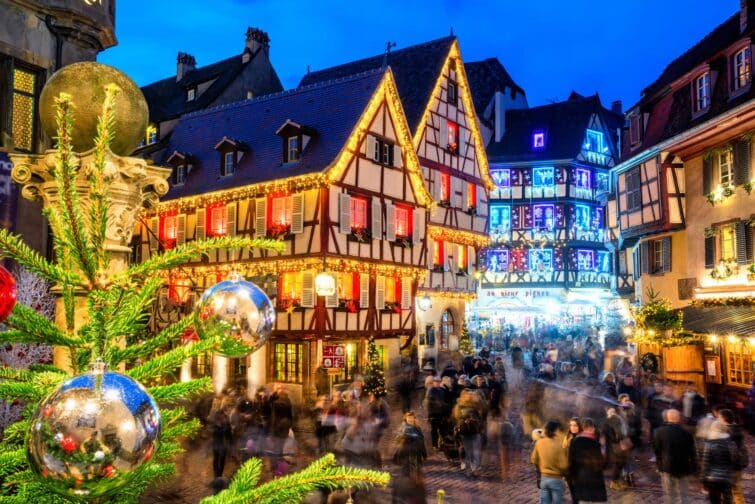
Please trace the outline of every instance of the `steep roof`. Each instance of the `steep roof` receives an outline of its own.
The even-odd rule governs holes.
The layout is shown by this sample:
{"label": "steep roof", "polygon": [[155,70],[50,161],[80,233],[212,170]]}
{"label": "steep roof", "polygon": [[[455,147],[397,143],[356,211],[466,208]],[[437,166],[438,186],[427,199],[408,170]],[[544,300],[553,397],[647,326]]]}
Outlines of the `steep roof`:
{"label": "steep roof", "polygon": [[[212,104],[254,58],[258,54],[253,52],[247,62],[243,61],[241,54],[189,71],[180,81],[176,81],[175,75],[150,84],[141,88],[149,107],[150,121],[156,123],[181,116],[181,115],[206,108]],[[186,102],[186,94],[188,89],[204,82],[212,81],[216,79],[210,86],[194,100]],[[253,90],[257,95],[264,94],[270,91],[279,91],[283,89],[275,72],[271,67],[274,78],[269,90]]]}
{"label": "steep roof", "polygon": [[473,62],[466,62],[464,66],[473,98],[475,109],[480,116],[483,112],[490,102],[496,92],[503,92],[506,87],[510,88],[513,99],[516,93],[526,94],[524,90],[515,82],[502,64],[495,56],[481,61]]}
{"label": "steep roof", "polygon": [[[567,159],[574,159],[581,151],[590,117],[595,113],[601,113],[603,119],[612,131],[623,123],[624,118],[603,107],[597,94],[585,98],[573,92],[569,100],[527,109],[510,110],[506,112],[506,131],[500,142],[491,142],[488,148],[488,156],[491,161],[500,162],[510,162]],[[545,134],[545,147],[537,150],[532,148],[532,134],[537,130],[543,130]]]}
{"label": "steep roof", "polygon": [[[183,185],[172,186],[162,201],[256,183],[322,171],[334,161],[343,147],[385,74],[385,70],[379,69],[348,77],[212,108],[182,117],[172,133],[163,164],[174,151],[193,155],[197,163]],[[299,162],[282,164],[282,140],[275,132],[289,119],[294,122],[312,128],[316,133],[302,152]],[[233,176],[220,177],[220,155],[213,147],[225,136],[245,144],[249,149],[243,156]]]}
{"label": "steep roof", "polygon": [[[419,124],[443,65],[456,38],[453,35],[435,40],[393,51],[387,56],[387,63],[393,73],[410,129],[414,133]],[[308,73],[302,79],[299,86],[305,86],[380,68],[386,59],[384,53],[348,63]]]}

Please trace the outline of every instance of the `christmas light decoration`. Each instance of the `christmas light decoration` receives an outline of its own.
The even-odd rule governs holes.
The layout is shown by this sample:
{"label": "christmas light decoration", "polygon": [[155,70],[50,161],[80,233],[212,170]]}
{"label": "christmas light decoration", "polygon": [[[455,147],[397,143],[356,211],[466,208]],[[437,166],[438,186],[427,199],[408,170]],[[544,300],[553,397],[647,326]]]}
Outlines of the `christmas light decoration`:
{"label": "christmas light decoration", "polygon": [[431,239],[441,240],[454,243],[461,245],[465,245],[480,248],[486,246],[490,243],[490,237],[486,234],[477,233],[463,230],[455,229],[434,225],[427,225],[427,236]]}

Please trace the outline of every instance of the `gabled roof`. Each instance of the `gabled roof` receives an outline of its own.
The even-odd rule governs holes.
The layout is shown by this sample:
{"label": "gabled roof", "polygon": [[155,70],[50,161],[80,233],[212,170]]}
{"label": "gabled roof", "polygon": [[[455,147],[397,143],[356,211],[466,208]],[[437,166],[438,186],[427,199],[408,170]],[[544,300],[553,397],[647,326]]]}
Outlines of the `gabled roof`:
{"label": "gabled roof", "polygon": [[[172,187],[162,201],[322,171],[334,162],[359,120],[385,74],[385,70],[379,69],[342,79],[322,83],[204,110],[182,117],[173,131],[166,153],[191,152],[200,168],[192,171],[183,185]],[[298,162],[283,164],[281,139],[275,132],[288,119],[309,126],[318,132],[303,151]],[[250,150],[242,156],[234,175],[220,178],[220,155],[213,147],[225,135],[247,145]]]}
{"label": "gabled roof", "polygon": [[392,70],[410,130],[414,133],[422,117],[442,68],[456,37],[450,36],[393,51],[386,57],[382,54],[306,74],[302,79],[299,87],[348,76],[382,67],[385,61]]}
{"label": "gabled roof", "polygon": [[503,92],[506,87],[509,88],[513,98],[516,93],[524,95],[525,91],[518,85],[514,81],[501,63],[495,56],[481,61],[473,62],[465,62],[464,66],[466,71],[467,77],[472,93],[475,109],[479,115],[483,113],[496,92]]}
{"label": "gabled roof", "polygon": [[[599,113],[611,132],[623,124],[623,117],[603,107],[597,94],[587,97],[573,93],[567,101],[526,109],[515,109],[506,112],[506,131],[500,142],[491,142],[488,147],[488,156],[491,162],[510,162],[567,159],[574,159],[581,152],[586,131],[592,114]],[[538,130],[543,130],[545,134],[545,147],[541,149],[532,149],[532,134]],[[614,143],[617,139],[611,138]]]}
{"label": "gabled roof", "polygon": [[[241,54],[189,71],[180,81],[176,81],[175,75],[150,84],[141,88],[149,106],[150,122],[156,123],[181,116],[181,115],[206,108],[212,104],[254,58],[257,54],[253,52],[247,62],[243,61]],[[211,86],[191,101],[186,101],[187,90],[199,84],[215,79]],[[270,85],[270,89],[258,90],[253,90],[259,95],[282,90],[282,86],[275,72],[271,67],[274,78]]]}

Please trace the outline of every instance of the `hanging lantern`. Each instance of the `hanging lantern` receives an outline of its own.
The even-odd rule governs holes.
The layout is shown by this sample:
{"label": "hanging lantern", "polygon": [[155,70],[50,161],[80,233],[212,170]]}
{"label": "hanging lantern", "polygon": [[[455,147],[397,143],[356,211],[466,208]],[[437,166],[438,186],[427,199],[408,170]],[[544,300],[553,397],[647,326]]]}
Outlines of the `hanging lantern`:
{"label": "hanging lantern", "polygon": [[336,282],[335,277],[331,274],[325,271],[323,271],[316,276],[315,281],[315,286],[316,292],[318,296],[333,296],[336,292]]}
{"label": "hanging lantern", "polygon": [[173,304],[181,305],[185,305],[188,301],[193,291],[193,286],[191,281],[187,276],[171,275],[168,286],[168,297]]}
{"label": "hanging lantern", "polygon": [[16,283],[14,278],[10,272],[1,265],[0,266],[0,322],[3,322],[8,316],[14,308],[16,301]]}

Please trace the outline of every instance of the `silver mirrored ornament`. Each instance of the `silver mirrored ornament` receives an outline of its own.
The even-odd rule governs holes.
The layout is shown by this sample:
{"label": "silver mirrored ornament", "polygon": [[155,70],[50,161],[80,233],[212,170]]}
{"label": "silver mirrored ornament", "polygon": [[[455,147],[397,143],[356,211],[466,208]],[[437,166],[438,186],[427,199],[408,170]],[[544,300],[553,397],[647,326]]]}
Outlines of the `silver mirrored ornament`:
{"label": "silver mirrored ornament", "polygon": [[221,281],[205,291],[195,309],[195,326],[201,338],[217,337],[221,342],[220,354],[230,357],[241,357],[254,352],[263,346],[269,338],[275,321],[275,310],[271,301],[262,289],[255,284],[244,280],[237,274],[232,274],[228,280]]}
{"label": "silver mirrored ornament", "polygon": [[31,468],[44,479],[50,488],[64,495],[93,498],[105,495],[127,483],[128,475],[150,459],[156,450],[160,431],[160,413],[154,400],[140,383],[122,374],[105,371],[102,362],[93,365],[89,373],[69,378],[41,403],[32,420],[28,440],[27,453]]}

